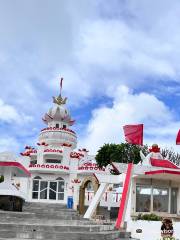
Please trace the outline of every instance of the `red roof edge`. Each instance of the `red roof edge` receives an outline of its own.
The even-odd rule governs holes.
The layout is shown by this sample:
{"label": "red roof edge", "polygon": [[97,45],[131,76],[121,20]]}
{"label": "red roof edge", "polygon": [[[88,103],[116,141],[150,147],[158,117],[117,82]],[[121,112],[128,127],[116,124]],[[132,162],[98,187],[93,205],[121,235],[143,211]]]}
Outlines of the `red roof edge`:
{"label": "red roof edge", "polygon": [[16,167],[23,171],[24,173],[30,177],[31,176],[31,172],[30,174],[29,170],[26,169],[21,163],[17,162],[0,162],[0,166],[9,167]]}
{"label": "red roof edge", "polygon": [[167,170],[153,170],[155,171],[151,171],[145,172],[145,175],[150,175],[161,174],[168,173],[169,174],[180,175],[180,172],[179,171]]}

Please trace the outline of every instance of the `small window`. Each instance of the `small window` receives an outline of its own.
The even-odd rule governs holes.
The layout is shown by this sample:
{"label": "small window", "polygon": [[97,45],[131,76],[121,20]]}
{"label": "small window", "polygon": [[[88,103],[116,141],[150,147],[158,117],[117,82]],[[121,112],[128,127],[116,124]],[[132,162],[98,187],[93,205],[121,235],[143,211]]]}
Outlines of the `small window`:
{"label": "small window", "polygon": [[37,160],[32,160],[29,162],[33,165],[37,164]]}
{"label": "small window", "polygon": [[61,164],[61,159],[46,159],[46,163],[52,163]]}
{"label": "small window", "polygon": [[59,124],[56,124],[56,128],[59,128]]}
{"label": "small window", "polygon": [[66,129],[66,125],[63,125],[63,128]]}

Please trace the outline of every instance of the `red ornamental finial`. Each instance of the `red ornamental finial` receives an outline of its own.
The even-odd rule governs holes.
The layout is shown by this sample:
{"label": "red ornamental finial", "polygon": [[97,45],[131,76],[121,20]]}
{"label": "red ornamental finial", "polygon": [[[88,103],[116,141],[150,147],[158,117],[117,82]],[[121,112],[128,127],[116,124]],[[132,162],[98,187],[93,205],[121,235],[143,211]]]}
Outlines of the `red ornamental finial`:
{"label": "red ornamental finial", "polygon": [[149,150],[150,152],[159,153],[160,151],[160,149],[157,144],[153,144],[151,148]]}

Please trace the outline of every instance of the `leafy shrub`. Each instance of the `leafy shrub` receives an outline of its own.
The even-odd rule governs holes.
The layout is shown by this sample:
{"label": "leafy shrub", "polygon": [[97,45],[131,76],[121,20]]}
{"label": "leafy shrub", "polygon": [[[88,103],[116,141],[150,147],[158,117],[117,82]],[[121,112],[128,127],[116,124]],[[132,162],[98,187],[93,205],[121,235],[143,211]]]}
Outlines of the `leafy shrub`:
{"label": "leafy shrub", "polygon": [[152,214],[139,214],[137,218],[137,220],[141,220],[152,221],[160,221],[163,219],[155,214],[151,213]]}

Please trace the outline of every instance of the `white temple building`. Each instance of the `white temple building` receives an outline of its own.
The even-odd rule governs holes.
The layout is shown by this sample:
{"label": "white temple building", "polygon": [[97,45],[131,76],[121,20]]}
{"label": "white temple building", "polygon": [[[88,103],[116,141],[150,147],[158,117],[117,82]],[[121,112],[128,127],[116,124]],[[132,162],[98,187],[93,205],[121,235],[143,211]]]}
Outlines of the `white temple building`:
{"label": "white temple building", "polygon": [[[24,152],[22,152],[20,157],[16,157],[12,154],[4,153],[0,154],[0,161],[17,161],[27,168],[31,175],[31,178],[19,178],[14,176],[21,190],[26,196],[25,200],[28,202],[39,202],[54,203],[67,204],[68,200],[68,197],[73,197],[73,206],[75,210],[79,205],[79,211],[84,214],[85,210],[92,200],[95,192],[98,188],[98,184],[94,176],[94,173],[105,172],[105,168],[99,168],[96,163],[95,156],[89,155],[87,150],[85,148],[76,150],[77,144],[77,137],[75,132],[71,128],[75,121],[71,117],[70,113],[66,106],[67,97],[63,99],[60,94],[58,97],[53,97],[53,105],[47,112],[42,119],[46,126],[45,128],[41,130],[38,139],[37,147],[26,146]],[[105,192],[101,201],[100,206],[107,208],[113,207],[118,208],[121,194],[121,189],[120,184],[117,184],[114,189]]]}
{"label": "white temple building", "polygon": [[[149,156],[144,156],[141,152],[142,162],[133,166],[131,171],[128,176],[128,164],[118,163],[113,163],[113,167],[120,175],[110,175],[109,166],[105,168],[99,168],[96,163],[95,156],[89,155],[87,148],[76,150],[77,144],[77,134],[70,128],[75,122],[72,118],[66,106],[67,97],[63,99],[61,95],[53,98],[53,105],[45,114],[43,118],[46,127],[40,131],[36,149],[30,146],[26,146],[24,151],[18,158],[9,153],[0,153],[0,175],[5,176],[6,181],[0,184],[0,195],[7,195],[3,187],[4,183],[9,185],[12,195],[19,196],[27,202],[33,202],[52,203],[67,204],[69,199],[73,199],[73,208],[88,218],[92,217],[98,207],[98,214],[104,215],[109,218],[116,218],[120,207],[122,215],[118,217],[122,225],[125,220],[130,223],[129,227],[133,225],[132,220],[140,214],[149,213],[154,213],[159,216],[170,217],[179,222],[180,216],[180,168],[169,161],[162,158],[158,146],[154,145],[150,151]],[[11,171],[5,171],[5,166],[12,166]],[[12,189],[12,185],[17,188]],[[16,161],[19,165],[13,163]]]}

